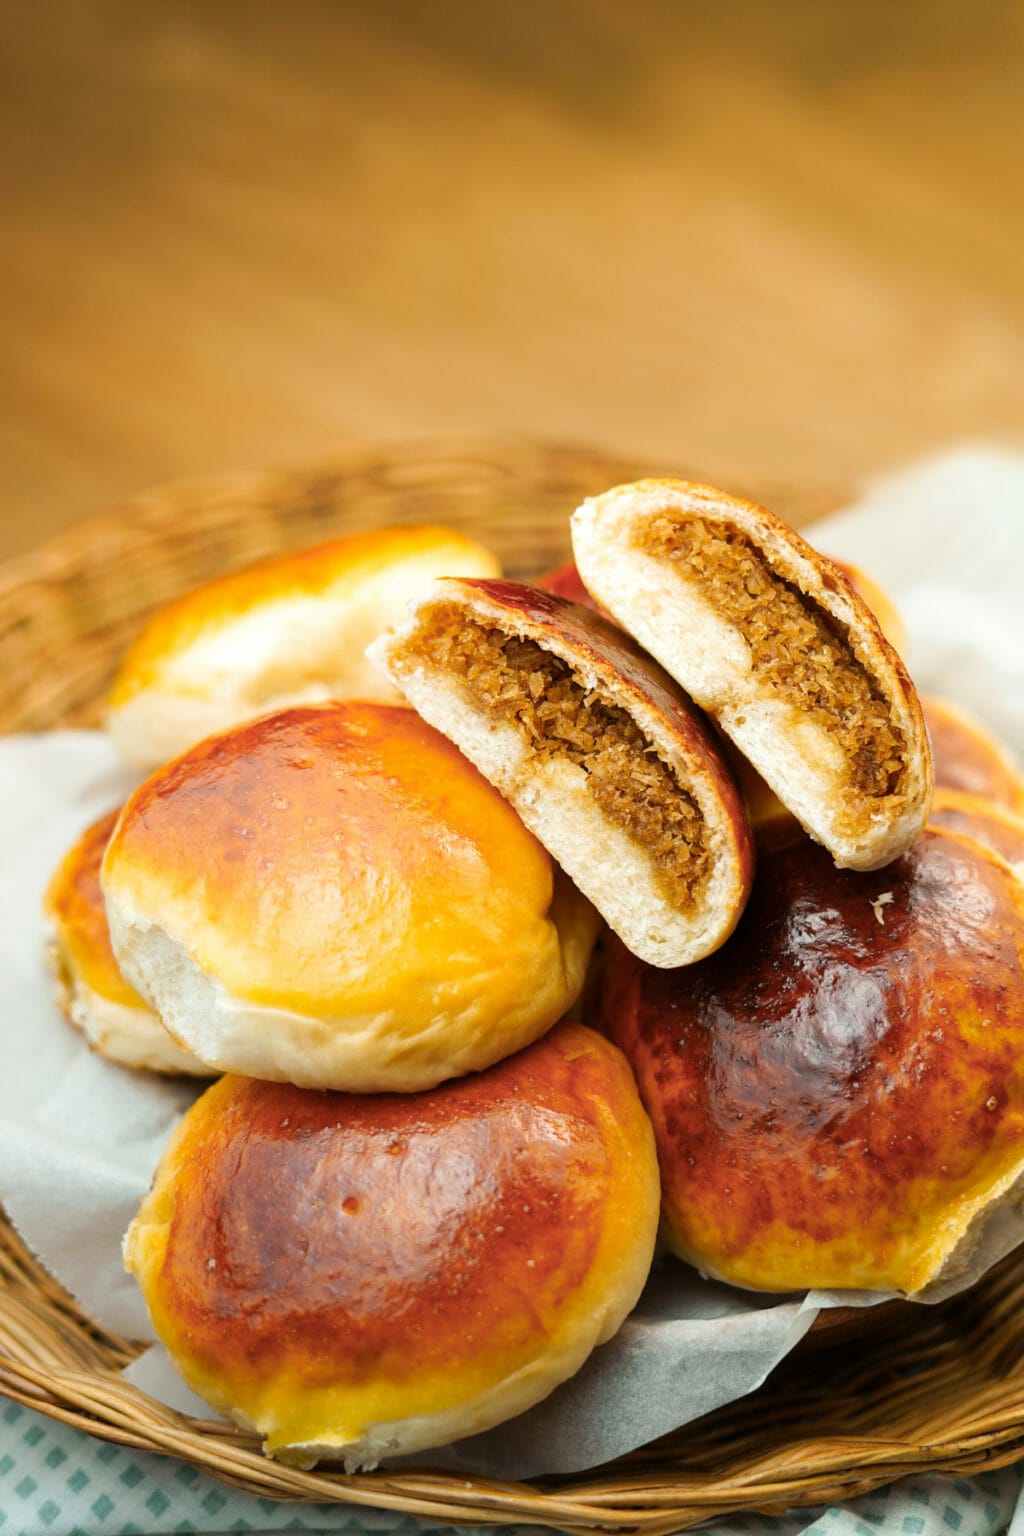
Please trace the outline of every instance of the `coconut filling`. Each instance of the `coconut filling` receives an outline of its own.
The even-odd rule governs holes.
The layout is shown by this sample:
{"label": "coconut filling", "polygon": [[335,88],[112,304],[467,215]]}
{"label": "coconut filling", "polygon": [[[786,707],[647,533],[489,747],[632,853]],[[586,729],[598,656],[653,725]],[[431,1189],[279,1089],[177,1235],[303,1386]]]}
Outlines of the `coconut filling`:
{"label": "coconut filling", "polygon": [[515,726],[531,760],[559,759],[584,769],[587,793],[609,821],[624,831],[649,859],[654,882],[672,908],[685,915],[695,910],[712,869],[704,818],[693,796],[679,784],[676,775],[628,712],[582,681],[565,660],[528,638],[473,620],[451,605],[442,605],[428,616],[412,642],[416,660],[426,660],[461,683],[473,704],[490,718]]}
{"label": "coconut filling", "polygon": [[908,763],[905,736],[892,722],[889,704],[851,646],[846,626],[769,566],[768,559],[738,527],[692,518],[680,524],[665,514],[647,520],[635,542],[643,551],[685,565],[685,580],[698,587],[709,604],[738,630],[750,649],[752,675],[770,695],[792,705],[836,742],[848,763],[849,789],[867,798],[880,799],[900,792]]}

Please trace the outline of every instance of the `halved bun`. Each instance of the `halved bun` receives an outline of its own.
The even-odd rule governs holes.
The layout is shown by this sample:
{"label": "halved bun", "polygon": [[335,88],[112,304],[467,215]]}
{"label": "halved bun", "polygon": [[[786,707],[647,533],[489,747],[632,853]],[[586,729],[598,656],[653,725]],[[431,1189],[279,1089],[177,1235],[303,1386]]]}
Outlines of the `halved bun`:
{"label": "halved bun", "polygon": [[735,935],[722,952],[675,974],[644,967],[618,945],[606,957],[601,1005],[602,1026],[628,1055],[655,1129],[662,1175],[664,1232],[674,1250],[706,1273],[739,1286],[774,1291],[820,1287],[895,1289],[912,1295],[964,1269],[989,1212],[1024,1195],[1024,887],[1004,861],[969,838],[929,827],[906,855],[877,876],[841,871],[805,837],[762,855],[752,897]]}
{"label": "halved bun", "polygon": [[69,1022],[84,1034],[92,1050],[119,1065],[171,1074],[210,1075],[212,1071],[176,1043],[159,1018],[122,976],[113,952],[100,880],[101,860],[120,812],[115,809],[92,824],[64,857],[50,881],[43,902],[49,933],[47,955],[58,984],[58,1003]]}
{"label": "halved bun", "polygon": [[833,560],[834,566],[847,580],[873,614],[890,645],[902,656],[907,650],[907,636],[902,617],[890,596],[878,582],[860,567],[845,561]]}
{"label": "halved bun", "polygon": [[501,567],[489,551],[456,531],[433,526],[384,528],[350,536],[316,548],[279,555],[199,587],[154,614],[121,661],[108,701],[107,725],[126,763],[146,770],[163,763],[206,736],[266,712],[297,703],[351,698],[396,703],[399,699],[364,658],[365,645],[404,613],[407,604],[435,576],[447,574],[498,575]]}
{"label": "halved bun", "polygon": [[406,623],[374,644],[369,653],[430,724],[445,732],[511,802],[525,822],[633,952],[660,966],[682,965],[709,953],[728,938],[746,901],[753,870],[753,845],[741,797],[708,725],[666,674],[627,637],[599,615],[522,583],[447,578],[436,582]]}
{"label": "halved bun", "polygon": [[918,699],[905,669],[871,613],[840,571],[771,513],[712,488],[679,481],[649,481],[621,487],[583,504],[572,517],[576,563],[591,594],[660,661],[700,706],[708,711],[812,837],[826,845],[839,866],[870,870],[885,865],[906,849],[923,827],[932,789],[932,761]]}
{"label": "halved bun", "polygon": [[127,804],[104,858],[103,882],[115,952],[125,974],[183,1044],[211,1066],[274,1080],[357,1091],[417,1090],[489,1064],[537,1038],[571,1005],[581,988],[599,920],[503,799],[450,744],[408,708],[350,704],[298,708],[262,719],[200,744],[146,782]]}
{"label": "halved bun", "polygon": [[190,1385],[210,1402],[265,1437],[266,1452],[294,1461],[343,1456],[349,1469],[476,1433],[527,1409],[577,1370],[594,1347],[610,1338],[638,1299],[650,1265],[657,1226],[658,1180],[653,1137],[621,1053],[592,1031],[565,1022],[531,1048],[479,1074],[420,1095],[351,1096],[228,1077],[209,1090],[181,1121],[125,1244],[126,1265],[138,1278],[159,1335]]}

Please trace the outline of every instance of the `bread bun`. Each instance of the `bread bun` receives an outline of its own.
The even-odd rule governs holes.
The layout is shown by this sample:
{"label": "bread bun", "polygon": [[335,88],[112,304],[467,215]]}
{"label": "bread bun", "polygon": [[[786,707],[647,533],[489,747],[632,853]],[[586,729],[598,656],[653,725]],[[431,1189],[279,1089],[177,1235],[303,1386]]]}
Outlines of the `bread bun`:
{"label": "bread bun", "polygon": [[100,879],[100,864],[119,812],[115,809],[92,824],[64,857],[50,881],[44,897],[44,913],[49,931],[47,954],[58,985],[58,1002],[67,1020],[84,1034],[89,1044],[100,1055],[123,1066],[173,1074],[211,1075],[210,1070],[175,1043],[157,1016],[123,978],[112,949]]}
{"label": "bread bun", "polygon": [[407,603],[435,576],[447,574],[498,575],[501,567],[489,552],[460,533],[440,527],[392,527],[358,534],[311,549],[279,555],[196,588],[153,615],[124,657],[108,700],[107,725],[126,763],[147,770],[169,760],[204,737],[261,714],[296,703],[350,698],[399,703],[398,696],[363,658],[366,644],[404,614]]}
{"label": "bread bun", "polygon": [[972,837],[1007,861],[1019,875],[1024,874],[1024,818],[1004,806],[985,798],[940,786],[935,789],[928,824]]}
{"label": "bread bun", "polygon": [[658,1188],[654,1143],[627,1065],[615,1048],[588,1029],[565,1022],[529,1049],[483,1072],[420,1095],[351,1096],[227,1077],[200,1098],[179,1125],[125,1244],[126,1265],[139,1279],[156,1329],[189,1384],[212,1404],[265,1437],[266,1452],[307,1464],[318,1456],[343,1456],[349,1468],[474,1434],[527,1409],[577,1370],[594,1347],[611,1337],[637,1300],[650,1266],[657,1222]]}
{"label": "bread bun", "polygon": [[546,572],[536,579],[535,585],[539,588],[563,598],[569,601],[597,612],[603,612],[583,583],[575,562],[571,559]]}
{"label": "bread bun", "polygon": [[374,644],[368,652],[429,722],[446,733],[515,807],[525,822],[633,952],[659,966],[683,965],[712,951],[730,934],[748,896],[753,869],[753,845],[741,797],[707,724],[668,676],[624,634],[597,614],[521,582],[440,579],[413,608],[409,621]]}
{"label": "bread bun", "polygon": [[924,696],[922,704],[934,751],[936,785],[979,796],[1001,805],[1018,814],[1024,814],[1024,779],[1008,749],[966,708],[949,700],[933,696]]}
{"label": "bread bun", "polygon": [[356,1091],[415,1091],[489,1064],[539,1037],[579,995],[598,918],[503,799],[447,741],[407,708],[355,703],[289,709],[203,742],[148,780],[128,802],[104,858],[103,879],[114,949],[124,973],[182,1043],[210,1066],[270,1079]]}
{"label": "bread bun", "polygon": [[651,480],[621,487],[583,504],[572,517],[573,543],[579,572],[594,597],[658,659],[697,703],[708,711],[812,837],[826,845],[839,866],[869,870],[884,866],[907,848],[924,825],[932,788],[931,754],[915,689],[873,615],[839,570],[771,513],[712,488],[683,482]]}
{"label": "bread bun", "polygon": [[821,1287],[892,1289],[913,1294],[965,1267],[986,1216],[997,1204],[1020,1201],[1024,1159],[1024,887],[999,857],[951,831],[929,829],[882,877],[837,871],[823,852],[804,838],[762,857],[750,904],[730,944],[702,964],[672,974],[643,966],[618,945],[607,956],[601,1006],[603,1027],[628,1055],[655,1129],[662,1175],[664,1232],[674,1250],[706,1273],[739,1286],[771,1291]]}

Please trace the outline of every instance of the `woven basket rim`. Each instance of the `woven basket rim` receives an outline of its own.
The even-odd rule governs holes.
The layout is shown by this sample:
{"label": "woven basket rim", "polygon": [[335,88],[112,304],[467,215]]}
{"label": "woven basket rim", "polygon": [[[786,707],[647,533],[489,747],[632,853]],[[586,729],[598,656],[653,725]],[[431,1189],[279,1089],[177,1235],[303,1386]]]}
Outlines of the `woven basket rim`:
{"label": "woven basket rim", "polygon": [[[226,1483],[273,1498],[366,1505],[450,1523],[540,1523],[571,1531],[643,1531],[655,1536],[716,1516],[842,1500],[912,1472],[971,1473],[1009,1463],[1024,1453],[1024,1293],[1024,1262],[1014,1254],[964,1297],[935,1308],[904,1308],[880,1330],[877,1350],[825,1339],[818,1354],[791,1358],[758,1392],[610,1465],[577,1475],[513,1483],[436,1472],[424,1456],[422,1469],[347,1475],[330,1468],[304,1472],[264,1458],[254,1437],[218,1421],[193,1421],[157,1403],[117,1374],[135,1347],[95,1326],[33,1258],[0,1210],[0,1393],[112,1442],[180,1457]],[[643,474],[672,472],[670,467],[570,444],[495,437],[352,444],[324,461],[292,468],[200,477],[153,489],[90,516],[31,553],[0,564],[0,673],[11,680],[0,731],[88,718],[115,651],[149,601],[160,600],[193,569],[179,560],[244,562],[263,542],[315,542],[310,530],[334,536],[333,496],[340,528],[369,505],[373,522],[382,508],[417,521],[419,508],[450,502],[464,521],[484,518],[525,562],[531,538],[547,538],[555,506],[569,511],[580,493]],[[802,488],[781,511],[800,522],[841,502],[835,488]],[[72,682],[33,693],[40,658],[63,657]],[[123,600],[124,569],[139,583],[138,606]],[[770,487],[741,487],[773,505]],[[111,568],[112,551],[119,551],[125,569]]]}

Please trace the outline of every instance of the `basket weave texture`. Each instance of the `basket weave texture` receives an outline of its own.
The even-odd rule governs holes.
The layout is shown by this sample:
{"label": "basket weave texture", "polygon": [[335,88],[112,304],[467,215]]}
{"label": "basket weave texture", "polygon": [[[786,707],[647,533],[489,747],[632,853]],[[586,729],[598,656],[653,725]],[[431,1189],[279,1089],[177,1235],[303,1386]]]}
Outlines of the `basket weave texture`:
{"label": "basket weave texture", "polygon": [[[508,1483],[423,1470],[347,1475],[331,1468],[301,1471],[264,1458],[256,1438],[221,1422],[191,1420],[157,1403],[119,1376],[137,1347],[96,1327],[30,1255],[0,1210],[0,1393],[117,1444],[181,1457],[228,1484],[266,1497],[375,1506],[444,1523],[540,1523],[569,1531],[670,1532],[717,1515],[841,1500],[914,1472],[971,1474],[1024,1456],[1024,1258],[1012,1255],[965,1295],[935,1308],[896,1306],[865,1330],[860,1314],[853,1344],[838,1326],[805,1343],[758,1392],[607,1466],[572,1476]],[[265,555],[380,524],[437,521],[460,527],[498,551],[510,575],[534,575],[567,556],[567,515],[581,497],[643,474],[685,472],[581,449],[504,440],[360,448],[309,469],[197,481],[157,490],[85,522],[38,553],[0,568],[0,728],[11,732],[94,722],[116,659],[148,610],[204,579]],[[757,484],[743,488],[798,525],[835,504],[834,493]]]}

